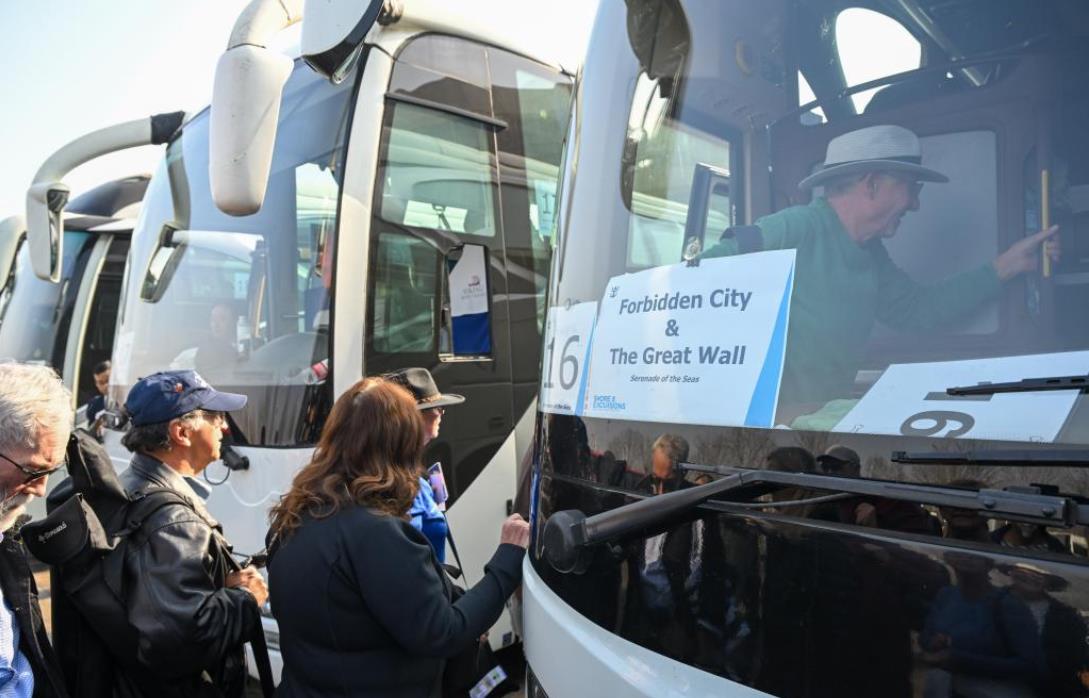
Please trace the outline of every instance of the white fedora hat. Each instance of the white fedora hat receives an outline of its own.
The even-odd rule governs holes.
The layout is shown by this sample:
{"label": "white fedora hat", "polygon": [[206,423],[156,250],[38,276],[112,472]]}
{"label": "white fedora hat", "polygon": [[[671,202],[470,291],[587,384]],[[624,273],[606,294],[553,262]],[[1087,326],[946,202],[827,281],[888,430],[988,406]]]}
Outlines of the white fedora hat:
{"label": "white fedora hat", "polygon": [[876,171],[892,171],[907,174],[919,181],[948,182],[947,176],[921,165],[921,149],[918,137],[911,130],[895,125],[874,125],[842,134],[830,140],[827,147],[825,160],[820,170],[803,179],[798,185],[799,189],[808,189],[839,176]]}

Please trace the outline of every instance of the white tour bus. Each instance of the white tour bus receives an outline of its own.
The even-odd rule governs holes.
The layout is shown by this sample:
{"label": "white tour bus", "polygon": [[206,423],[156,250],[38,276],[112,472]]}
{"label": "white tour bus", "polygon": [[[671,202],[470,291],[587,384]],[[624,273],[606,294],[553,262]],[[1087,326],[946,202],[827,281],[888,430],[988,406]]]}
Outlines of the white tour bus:
{"label": "white tour bus", "polygon": [[[442,390],[465,395],[467,404],[446,411],[441,438],[430,447],[429,462],[441,461],[450,493],[449,518],[470,584],[479,579],[515,493],[517,463],[530,444],[562,142],[568,121],[573,78],[528,18],[512,29],[488,13],[430,0],[393,3],[312,3],[303,18],[299,2],[254,2],[240,19],[217,69],[212,105],[182,125],[149,185],[133,237],[113,355],[111,414],[139,377],[170,368],[194,368],[218,388],[248,395],[248,406],[231,416],[231,438],[222,460],[204,473],[215,486],[208,505],[241,555],[263,551],[269,509],[308,460],[334,398],[360,378],[407,366],[428,367]],[[301,60],[268,48],[274,35],[301,18]],[[125,425],[116,419],[104,438],[119,470],[130,457],[120,443]],[[490,636],[496,647],[514,642],[506,617]],[[275,622],[264,618],[275,671],[279,671]]]}
{"label": "white tour bus", "polygon": [[[556,250],[551,271],[530,505],[534,536],[524,575],[524,638],[532,698],[576,696],[1089,696],[1089,234],[1089,4],[1061,0],[629,0],[601,3],[576,88],[561,180]],[[1052,225],[1062,243],[1040,252]]]}

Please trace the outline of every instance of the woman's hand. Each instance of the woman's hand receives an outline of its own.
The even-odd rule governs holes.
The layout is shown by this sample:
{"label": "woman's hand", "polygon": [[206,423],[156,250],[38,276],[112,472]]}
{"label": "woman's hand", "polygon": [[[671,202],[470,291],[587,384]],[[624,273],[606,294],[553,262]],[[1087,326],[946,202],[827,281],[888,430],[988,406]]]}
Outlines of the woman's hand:
{"label": "woman's hand", "polygon": [[516,545],[524,549],[528,547],[530,532],[529,524],[518,514],[513,514],[504,521],[501,529],[500,544],[504,543]]}

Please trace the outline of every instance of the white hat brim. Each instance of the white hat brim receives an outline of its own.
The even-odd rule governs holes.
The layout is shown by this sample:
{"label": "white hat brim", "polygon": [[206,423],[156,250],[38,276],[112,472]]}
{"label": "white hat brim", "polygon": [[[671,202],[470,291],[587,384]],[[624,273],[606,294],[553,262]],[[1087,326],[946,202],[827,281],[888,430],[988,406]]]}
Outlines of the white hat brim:
{"label": "white hat brim", "polygon": [[810,175],[799,182],[798,188],[803,190],[815,187],[832,178],[875,171],[892,171],[910,174],[918,181],[945,183],[949,181],[948,177],[934,170],[913,163],[900,160],[881,159],[863,160],[828,166]]}

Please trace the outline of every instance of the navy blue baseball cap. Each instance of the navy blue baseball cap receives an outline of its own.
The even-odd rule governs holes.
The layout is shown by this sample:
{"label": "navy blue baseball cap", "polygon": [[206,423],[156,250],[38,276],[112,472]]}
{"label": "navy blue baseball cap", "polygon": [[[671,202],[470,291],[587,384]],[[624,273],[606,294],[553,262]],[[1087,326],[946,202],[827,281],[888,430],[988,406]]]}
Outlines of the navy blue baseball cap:
{"label": "navy blue baseball cap", "polygon": [[166,422],[198,409],[221,412],[228,412],[240,409],[245,406],[247,399],[245,395],[216,391],[194,370],[161,371],[142,378],[130,389],[125,404],[125,409],[129,415],[133,426],[138,426]]}

